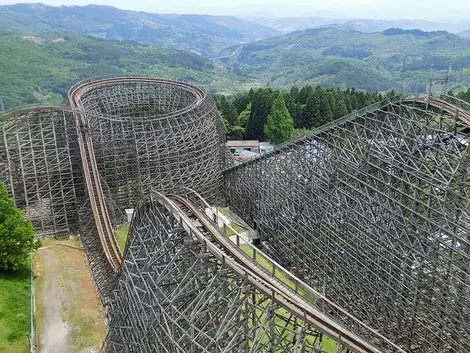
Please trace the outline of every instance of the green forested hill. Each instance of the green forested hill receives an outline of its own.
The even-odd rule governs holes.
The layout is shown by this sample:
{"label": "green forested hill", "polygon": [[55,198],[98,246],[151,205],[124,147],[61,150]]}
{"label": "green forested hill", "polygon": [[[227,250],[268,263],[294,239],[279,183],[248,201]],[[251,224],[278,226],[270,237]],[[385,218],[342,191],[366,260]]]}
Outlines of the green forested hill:
{"label": "green forested hill", "polygon": [[[456,90],[470,88],[470,41],[445,32],[429,32],[393,29],[378,33],[369,34],[330,28],[301,31],[228,49],[223,54],[227,58],[214,62],[197,54],[182,50],[143,45],[133,41],[114,41],[85,36],[72,32],[56,32],[44,34],[19,33],[14,31],[0,31],[0,96],[8,109],[27,103],[59,103],[65,99],[68,88],[79,80],[104,75],[133,74],[159,76],[198,82],[218,93],[232,93],[254,87],[266,86],[285,88],[295,85],[302,86],[307,83],[315,86],[347,88],[381,92],[400,88],[403,55],[406,55],[405,90],[411,93],[424,92],[433,65],[434,75],[446,75],[449,62],[454,66],[448,89]],[[467,67],[461,74],[461,67]]]}
{"label": "green forested hill", "polygon": [[[406,54],[407,62],[405,76],[406,89],[410,92],[424,92],[432,64],[437,74],[445,74],[449,64],[452,63],[455,71],[459,71],[461,67],[470,67],[470,41],[446,32],[424,32],[417,30],[390,29],[380,33],[363,33],[331,28],[300,31],[225,50],[225,64],[238,75],[256,80],[261,84],[268,84],[274,86],[288,86],[294,84],[310,83],[315,85],[320,84],[324,86],[353,87],[370,91],[381,91],[399,88],[402,74],[403,58]],[[470,85],[470,74],[463,72],[464,87]],[[455,74],[452,79],[456,87],[460,74]]]}
{"label": "green forested hill", "polygon": [[214,66],[209,60],[199,55],[180,50],[141,45],[134,42],[109,41],[80,35],[72,32],[64,32],[41,35],[29,35],[0,31],[0,96],[3,100],[7,110],[24,104],[49,103],[59,103],[65,100],[67,92],[71,85],[83,79],[104,75],[135,74],[159,76],[198,82],[212,89],[219,91],[240,89],[244,84],[222,68]]}
{"label": "green forested hill", "polygon": [[241,43],[245,43],[279,34],[277,30],[258,24],[227,16],[192,15],[158,14],[122,10],[108,6],[91,5],[85,6],[69,6],[55,7],[42,4],[16,4],[18,5],[0,6],[0,28],[28,33],[43,33],[60,30],[67,30],[102,38],[116,40],[134,40],[144,44],[177,48],[194,51],[210,57],[215,56],[221,49]]}

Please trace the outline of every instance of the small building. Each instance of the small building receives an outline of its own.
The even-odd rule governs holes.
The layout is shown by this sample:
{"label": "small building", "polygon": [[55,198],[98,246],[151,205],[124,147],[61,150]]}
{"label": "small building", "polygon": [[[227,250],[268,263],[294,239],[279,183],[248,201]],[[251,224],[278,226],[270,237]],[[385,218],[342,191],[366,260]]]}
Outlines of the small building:
{"label": "small building", "polygon": [[226,146],[230,149],[230,151],[233,155],[238,156],[243,151],[248,151],[259,154],[260,152],[260,142],[257,140],[229,140],[226,142]]}
{"label": "small building", "polygon": [[239,152],[239,154],[235,156],[236,159],[242,161],[243,161],[259,156],[259,153],[252,152],[247,150],[242,150],[244,151]]}
{"label": "small building", "polygon": [[260,145],[260,153],[262,154],[270,152],[274,150],[274,146],[271,143],[267,142],[261,142]]}

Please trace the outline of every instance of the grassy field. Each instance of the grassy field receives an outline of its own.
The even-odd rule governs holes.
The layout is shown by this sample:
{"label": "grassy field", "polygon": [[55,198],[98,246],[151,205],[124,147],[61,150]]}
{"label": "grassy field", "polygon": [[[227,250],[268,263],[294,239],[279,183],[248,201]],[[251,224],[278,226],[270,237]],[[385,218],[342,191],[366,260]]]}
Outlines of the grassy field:
{"label": "grassy field", "polygon": [[[262,253],[258,252],[256,254],[256,262],[267,271],[272,273],[273,263],[266,257]],[[291,276],[290,276],[284,272],[277,270],[275,273],[276,278],[291,288],[295,290],[296,285],[294,281]],[[298,288],[298,292],[303,298],[307,300],[313,304],[315,304],[316,299],[314,295],[306,290],[302,288]],[[249,257],[253,258],[253,248],[248,244],[241,244],[240,247]]]}
{"label": "grassy field", "polygon": [[[236,217],[228,207],[226,208],[219,208],[218,211],[224,215],[227,219],[231,221],[231,225],[236,231],[240,233],[247,230],[247,228],[242,227],[232,221]],[[267,271],[272,273],[273,268],[273,264],[271,260],[259,252],[256,252],[256,262]],[[295,291],[296,285],[292,277],[278,269],[275,273],[275,277]],[[323,350],[330,353],[337,353],[337,347],[336,342],[327,337],[323,337]],[[301,287],[297,289],[299,294],[305,299],[315,305],[316,297],[309,291]],[[288,317],[288,312],[281,308],[277,308],[277,312],[279,316],[275,319],[275,323],[281,327],[285,326],[282,317]],[[251,258],[253,258],[253,247],[249,244],[240,244],[240,248]],[[233,230],[227,229],[227,235],[229,236],[234,234]],[[311,344],[313,344],[314,338],[313,337],[306,339]],[[291,324],[287,325],[290,330],[294,330],[294,326]],[[263,315],[262,311],[258,311],[258,316]],[[263,338],[263,344],[268,339],[267,337]],[[291,339],[294,339],[293,335]]]}
{"label": "grassy field", "polygon": [[[238,224],[233,222],[233,220],[234,216],[228,206],[224,208],[218,208],[218,212],[224,216],[230,221],[230,225],[236,232],[241,233],[247,230],[247,228],[243,227]],[[226,234],[227,236],[231,236],[235,234],[235,232],[231,229],[227,228],[226,230]],[[221,227],[222,232],[223,231],[223,227]]]}
{"label": "grassy field", "polygon": [[126,243],[128,236],[129,229],[130,227],[130,223],[128,223],[123,225],[122,225],[117,228],[116,235],[119,246],[122,252],[123,251],[124,251]]}
{"label": "grassy field", "polygon": [[5,353],[24,353],[29,352],[30,313],[30,270],[27,268],[14,273],[8,273],[0,272],[0,352]]}

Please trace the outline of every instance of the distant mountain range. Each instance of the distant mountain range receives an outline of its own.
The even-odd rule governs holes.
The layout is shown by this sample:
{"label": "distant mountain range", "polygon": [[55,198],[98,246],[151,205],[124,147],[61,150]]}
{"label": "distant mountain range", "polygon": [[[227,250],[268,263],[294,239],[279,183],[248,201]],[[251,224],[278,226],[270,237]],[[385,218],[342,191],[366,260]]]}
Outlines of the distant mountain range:
{"label": "distant mountain range", "polygon": [[284,33],[300,30],[316,28],[333,27],[364,32],[366,33],[381,32],[390,28],[415,29],[420,29],[424,31],[437,31],[444,30],[453,33],[458,33],[470,28],[470,20],[466,21],[461,21],[457,23],[451,23],[437,22],[422,20],[411,20],[407,19],[397,20],[354,19],[337,19],[322,17],[317,17],[291,18],[287,17],[285,18],[249,19],[250,21],[274,28]]}
{"label": "distant mountain range", "polygon": [[454,33],[460,33],[464,38],[469,36],[470,20],[457,23],[440,23],[422,20],[409,20],[335,19],[319,17],[259,19],[243,19],[226,16],[194,15],[160,14],[122,10],[112,7],[99,5],[54,7],[41,4],[19,4],[0,6],[0,29],[19,31],[27,33],[46,33],[59,30],[68,30],[105,39],[118,40],[133,40],[143,44],[159,46],[169,46],[195,52],[208,57],[218,57],[223,49],[236,45],[245,44],[294,31],[315,28],[334,27],[340,29],[358,31],[367,33],[380,32],[390,28],[419,29],[426,31],[444,30]]}
{"label": "distant mountain range", "polygon": [[[354,87],[370,91],[381,91],[400,88],[404,56],[406,58],[405,84],[408,92],[424,92],[432,65],[436,74],[445,74],[450,62],[457,71],[464,67],[470,68],[470,41],[444,31],[426,32],[415,30],[390,29],[380,33],[364,33],[336,28],[325,28],[299,31],[227,49],[223,61],[237,75],[256,81],[260,84],[276,86],[300,85],[307,83],[333,87]],[[469,73],[463,75],[464,83],[470,83]],[[453,81],[459,80],[460,76],[454,72]],[[453,87],[451,81],[449,88]]]}
{"label": "distant mountain range", "polygon": [[15,33],[0,30],[0,95],[7,110],[25,104],[56,104],[63,103],[67,97],[67,91],[73,84],[81,80],[100,76],[133,75],[146,75],[198,82],[213,91],[222,93],[245,89],[243,79],[234,75],[224,68],[215,66],[209,59],[197,54],[182,50],[142,45],[135,42],[106,40],[65,31],[46,34],[35,34]]}
{"label": "distant mountain range", "polygon": [[247,43],[260,39],[281,34],[276,29],[236,18],[225,16],[193,15],[159,14],[122,10],[108,6],[89,5],[87,6],[55,7],[42,4],[17,4],[19,5],[0,6],[0,29],[19,31],[28,33],[44,33],[60,30],[68,30],[101,38],[115,40],[132,40],[145,44],[160,46],[170,46],[196,52],[209,57],[217,55],[220,50],[233,45]]}
{"label": "distant mountain range", "polygon": [[457,35],[461,36],[463,38],[470,39],[470,29],[467,30],[462,32],[461,32]]}
{"label": "distant mountain range", "polygon": [[[162,15],[120,10],[112,7],[92,5],[81,7],[54,7],[41,4],[0,5],[0,95],[8,109],[26,103],[57,103],[64,100],[69,86],[80,79],[104,75],[138,74],[168,77],[199,82],[214,92],[231,93],[261,86],[269,86],[285,88],[306,83],[328,87],[354,88],[372,91],[384,91],[401,88],[403,58],[407,57],[404,78],[406,92],[425,92],[432,66],[434,75],[445,75],[450,62],[454,66],[448,88],[453,89],[470,87],[470,41],[460,37],[470,37],[470,30],[460,31],[459,36],[441,30],[429,32],[396,28],[382,29],[391,25],[413,26],[417,24],[434,28],[435,24],[426,22],[354,21],[330,24],[320,19],[310,23],[308,19],[280,19],[260,24],[232,17],[197,15]],[[280,34],[295,27],[286,26],[317,26],[321,28],[301,30]]]}

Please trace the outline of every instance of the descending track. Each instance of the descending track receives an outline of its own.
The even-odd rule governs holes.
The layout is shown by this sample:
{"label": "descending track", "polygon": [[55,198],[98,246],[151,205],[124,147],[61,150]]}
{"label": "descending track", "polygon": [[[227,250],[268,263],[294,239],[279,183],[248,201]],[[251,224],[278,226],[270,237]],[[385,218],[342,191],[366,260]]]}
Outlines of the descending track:
{"label": "descending track", "polygon": [[436,109],[441,110],[449,114],[457,117],[466,123],[470,125],[470,111],[465,110],[454,105],[442,99],[431,96],[429,99],[429,105],[427,96],[418,96],[416,97],[408,97],[403,100],[404,103],[420,103]]}
{"label": "descending track", "polygon": [[86,114],[80,102],[80,96],[92,87],[84,86],[72,91],[69,98],[74,111],[79,145],[86,185],[95,222],[96,227],[104,253],[112,269],[116,271],[120,268],[122,257],[113,229],[108,212],[103,191],[101,185],[99,173],[93,149],[93,144],[89,132],[89,128]]}
{"label": "descending track", "polygon": [[[308,324],[351,351],[359,353],[376,353],[380,351],[328,317],[299,295],[293,290],[274,276],[269,273],[245,254],[241,249],[225,236],[221,232],[213,222],[200,210],[188,200],[182,197],[171,195],[170,199],[173,207],[171,211],[177,219],[183,217],[199,231],[193,234],[201,242],[212,244],[214,252],[222,252],[249,276],[251,283],[261,291],[267,294],[273,294],[280,305],[295,316],[303,318]],[[164,199],[163,195],[159,196]]]}

